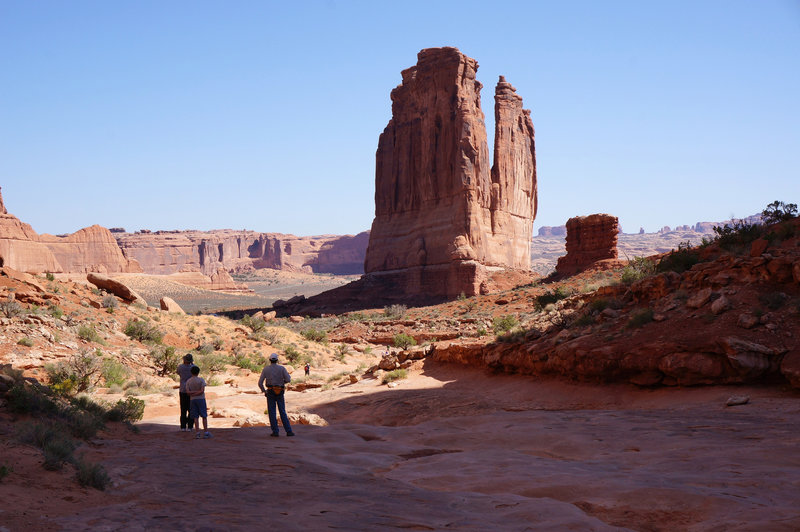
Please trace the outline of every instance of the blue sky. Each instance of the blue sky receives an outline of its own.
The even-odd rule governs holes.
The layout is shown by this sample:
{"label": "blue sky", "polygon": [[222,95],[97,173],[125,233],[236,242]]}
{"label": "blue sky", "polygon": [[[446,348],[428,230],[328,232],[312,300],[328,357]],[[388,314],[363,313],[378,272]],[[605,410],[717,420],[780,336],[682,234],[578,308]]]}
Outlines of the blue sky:
{"label": "blue sky", "polygon": [[390,93],[422,48],[453,45],[479,62],[478,78],[484,85],[482,102],[491,138],[493,123],[493,89],[499,74],[506,75],[531,110],[536,133],[540,209],[534,227],[564,224],[569,217],[604,212],[618,216],[625,232],[748,216],[774,200],[800,203],[800,7],[797,0],[727,1],[567,1],[563,2],[383,1],[214,2],[202,1],[0,1],[0,182],[7,209],[41,233],[67,233],[95,223],[132,230],[232,228],[305,235],[358,233],[370,227],[374,213],[374,165],[378,137],[391,116]]}

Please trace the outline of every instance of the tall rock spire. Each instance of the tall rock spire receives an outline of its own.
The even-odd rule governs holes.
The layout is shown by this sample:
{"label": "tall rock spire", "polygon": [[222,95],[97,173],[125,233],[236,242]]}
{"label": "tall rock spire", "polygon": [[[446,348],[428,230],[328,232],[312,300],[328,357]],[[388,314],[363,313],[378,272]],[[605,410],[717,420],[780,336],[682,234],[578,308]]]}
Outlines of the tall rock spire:
{"label": "tall rock spire", "polygon": [[421,50],[416,65],[402,72],[402,83],[392,91],[392,118],[380,137],[376,157],[375,215],[365,261],[365,272],[398,277],[394,284],[410,295],[420,294],[452,297],[463,293],[470,295],[477,293],[487,274],[486,266],[526,269],[531,265],[529,245],[536,208],[536,177],[532,122],[512,86],[501,79],[496,94],[499,139],[495,140],[495,168],[491,170],[484,117],[480,104],[480,83],[475,79],[479,63],[450,47]]}

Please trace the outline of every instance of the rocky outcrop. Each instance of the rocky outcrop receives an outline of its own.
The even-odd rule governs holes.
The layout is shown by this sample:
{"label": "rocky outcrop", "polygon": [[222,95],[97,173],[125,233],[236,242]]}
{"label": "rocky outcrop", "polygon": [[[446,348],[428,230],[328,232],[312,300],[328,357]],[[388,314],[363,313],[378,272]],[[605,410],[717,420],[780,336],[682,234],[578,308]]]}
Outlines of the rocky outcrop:
{"label": "rocky outcrop", "polygon": [[355,274],[362,273],[368,233],[341,236],[331,235],[304,237],[274,233],[261,233],[249,231],[218,230],[214,231],[170,231],[142,232],[131,234],[116,234],[116,239],[125,256],[138,262],[146,273],[166,275],[190,271],[199,272],[212,277],[220,268],[233,272],[264,268],[313,273]]}
{"label": "rocky outcrop", "polygon": [[90,271],[103,272],[141,272],[138,264],[125,258],[108,230],[96,225],[64,237],[37,234],[30,225],[22,222],[16,217],[6,212],[4,204],[0,216],[0,265],[4,264],[21,271],[40,273],[49,272],[85,273]]}
{"label": "rocky outcrop", "polygon": [[1,188],[0,189],[0,214],[7,214],[7,211],[4,205]]}
{"label": "rocky outcrop", "polygon": [[450,297],[463,293],[470,295],[478,293],[490,267],[527,269],[530,264],[530,239],[536,208],[536,182],[533,128],[528,111],[523,111],[521,99],[502,78],[496,90],[497,116],[494,170],[490,172],[489,156],[483,112],[480,105],[480,83],[475,79],[478,63],[453,47],[424,49],[418,55],[418,64],[402,72],[402,83],[392,91],[392,118],[380,137],[376,157],[375,215],[365,261],[365,271],[405,294]]}
{"label": "rocky outcrop", "polygon": [[104,290],[130,303],[139,303],[146,307],[147,303],[139,294],[122,282],[97,273],[87,273],[87,281]]}
{"label": "rocky outcrop", "polygon": [[617,243],[619,228],[617,217],[606,214],[592,214],[594,215],[574,217],[567,221],[566,255],[558,259],[556,270],[559,275],[571,275],[597,265],[601,261],[612,261],[605,263],[612,267],[617,265],[616,260],[618,256]]}

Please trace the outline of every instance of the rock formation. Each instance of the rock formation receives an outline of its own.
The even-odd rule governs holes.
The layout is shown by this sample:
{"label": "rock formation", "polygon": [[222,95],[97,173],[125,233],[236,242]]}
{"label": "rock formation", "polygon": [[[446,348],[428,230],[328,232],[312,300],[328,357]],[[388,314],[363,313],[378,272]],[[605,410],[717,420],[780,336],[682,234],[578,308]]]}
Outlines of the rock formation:
{"label": "rock formation", "polygon": [[125,258],[108,230],[97,225],[83,229],[71,235],[60,237],[46,234],[40,235],[35,232],[30,225],[22,222],[16,217],[7,213],[4,204],[0,216],[0,263],[21,271],[40,273],[45,272],[67,272],[82,273],[91,271],[100,272],[141,272],[138,264]]}
{"label": "rock formation", "polygon": [[410,295],[453,297],[461,293],[477,294],[491,267],[527,269],[530,264],[529,244],[536,207],[536,182],[533,128],[529,114],[511,85],[501,78],[496,89],[496,118],[495,164],[491,171],[484,119],[480,104],[480,83],[475,79],[478,63],[453,48],[423,49],[418,55],[418,64],[402,72],[402,83],[392,91],[392,118],[380,137],[376,157],[375,215],[365,261],[365,272],[382,278],[382,283]]}
{"label": "rock formation", "polygon": [[7,214],[7,211],[4,205],[3,199],[2,196],[1,187],[0,189],[0,214]]}
{"label": "rock formation", "polygon": [[87,281],[92,284],[128,302],[134,303],[138,303],[146,307],[148,303],[139,294],[129,287],[124,282],[114,279],[112,279],[104,275],[91,272],[87,274]]}
{"label": "rock formation", "polygon": [[559,275],[570,275],[580,272],[601,261],[612,261],[611,265],[617,265],[616,260],[618,256],[617,247],[619,228],[617,217],[606,214],[595,214],[587,216],[581,216],[570,218],[567,222],[566,255],[558,259],[556,270]]}
{"label": "rock formation", "polygon": [[161,298],[159,302],[161,310],[168,312],[172,312],[180,314],[185,314],[184,310],[180,306],[180,305],[171,298],[166,296]]}
{"label": "rock formation", "polygon": [[165,231],[116,234],[116,239],[125,256],[138,262],[146,273],[168,275],[180,272],[200,272],[207,276],[213,276],[221,268],[233,272],[264,268],[315,273],[354,274],[363,272],[363,262],[368,237],[366,233],[342,236],[328,235],[309,237],[248,231],[218,230],[214,231]]}

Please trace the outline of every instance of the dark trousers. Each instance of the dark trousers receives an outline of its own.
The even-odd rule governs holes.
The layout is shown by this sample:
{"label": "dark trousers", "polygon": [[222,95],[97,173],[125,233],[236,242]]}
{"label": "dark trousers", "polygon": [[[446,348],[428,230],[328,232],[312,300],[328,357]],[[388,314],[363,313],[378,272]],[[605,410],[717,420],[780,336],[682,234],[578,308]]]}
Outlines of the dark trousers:
{"label": "dark trousers", "polygon": [[189,393],[179,392],[180,402],[180,425],[182,429],[185,428],[192,429],[194,425],[194,419],[191,418],[189,414],[190,406],[190,398]]}
{"label": "dark trousers", "polygon": [[292,434],[291,426],[285,408],[285,392],[278,395],[276,394],[270,389],[266,394],[268,406],[268,416],[271,429],[274,435],[279,433],[279,429],[277,424],[276,407],[277,406],[283,426],[287,434]]}

